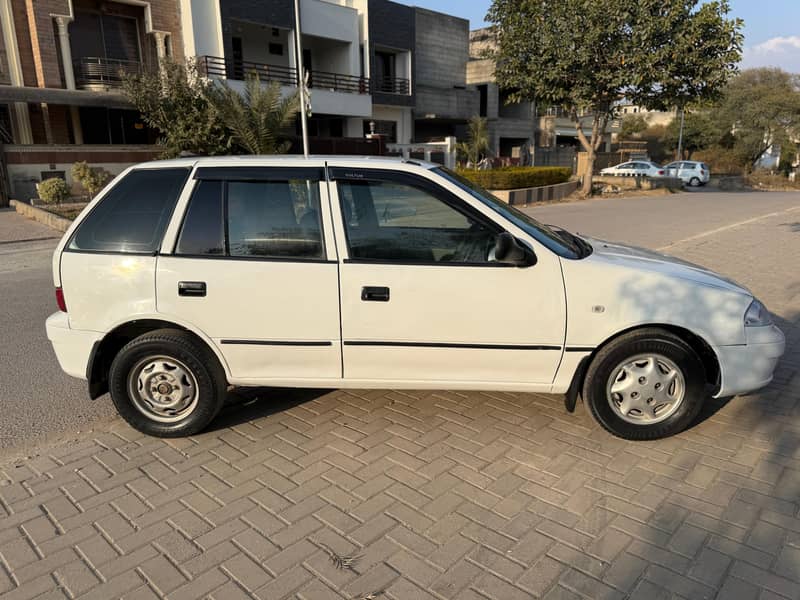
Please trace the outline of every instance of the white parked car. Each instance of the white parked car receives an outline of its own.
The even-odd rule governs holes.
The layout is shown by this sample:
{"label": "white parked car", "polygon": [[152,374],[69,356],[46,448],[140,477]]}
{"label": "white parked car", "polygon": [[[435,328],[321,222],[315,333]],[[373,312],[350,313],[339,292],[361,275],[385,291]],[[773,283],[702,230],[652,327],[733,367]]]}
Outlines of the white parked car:
{"label": "white parked car", "polygon": [[579,394],[603,428],[627,439],[653,439],[679,432],[694,419],[708,395],[730,396],[768,385],[786,342],[763,305],[745,288],[707,270],[653,252],[581,237],[541,224],[443,168],[422,162],[352,157],[222,157],[145,163],[122,172],[77,218],[54,251],[53,274],[60,311],[47,318],[47,333],[64,372],[87,380],[92,399],[109,390],[118,412],[136,429],[155,436],[188,436],[205,428],[222,407],[228,386],[292,386],[310,388],[381,388],[495,390],[565,394],[570,409]]}
{"label": "white parked car", "polygon": [[623,163],[611,167],[605,168],[600,171],[601,175],[612,176],[662,177],[666,174],[664,168],[650,161],[638,160]]}
{"label": "white parked car", "polygon": [[707,184],[710,179],[710,171],[707,165],[703,162],[691,161],[677,161],[664,166],[667,176],[680,178],[684,183],[693,187],[697,187]]}

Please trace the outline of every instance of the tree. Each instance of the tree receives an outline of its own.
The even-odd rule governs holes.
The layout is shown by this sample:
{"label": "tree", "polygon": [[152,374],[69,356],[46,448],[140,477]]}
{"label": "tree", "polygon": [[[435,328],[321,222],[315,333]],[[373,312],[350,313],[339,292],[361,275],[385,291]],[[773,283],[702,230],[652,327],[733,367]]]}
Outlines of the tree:
{"label": "tree", "polygon": [[88,165],[87,161],[81,161],[73,164],[71,169],[72,177],[81,184],[81,185],[89,194],[90,199],[94,197],[103,188],[110,178],[110,174],[101,168],[94,168]]}
{"label": "tree", "polygon": [[[698,0],[494,0],[486,17],[497,30],[498,44],[494,56],[498,86],[513,91],[511,100],[527,100],[564,108],[575,125],[577,136],[588,157],[582,191],[585,196],[591,193],[594,161],[617,102],[623,97],[633,104],[659,110],[685,106],[689,101],[714,99],[732,75],[741,56],[741,19],[728,19],[729,5],[726,0],[716,0],[698,6]],[[586,137],[580,117],[585,113],[591,121],[591,135]]]}
{"label": "tree", "polygon": [[744,71],[731,81],[726,89],[716,117],[723,130],[729,133],[729,145],[735,155],[749,171],[771,146],[791,145],[791,140],[800,136],[800,76],[788,73],[776,68],[758,68]]}
{"label": "tree", "polygon": [[[682,148],[686,155],[677,157],[679,159],[685,158],[690,159],[695,151],[706,149],[719,144],[723,133],[718,124],[707,110],[699,112],[685,112],[684,120]],[[680,116],[670,122],[666,128],[662,139],[665,146],[673,151],[677,150],[678,142],[680,135]]]}
{"label": "tree", "polygon": [[290,143],[281,139],[281,131],[293,123],[299,108],[298,92],[281,99],[281,87],[276,81],[264,86],[256,73],[247,76],[243,95],[223,82],[218,82],[209,88],[210,101],[219,115],[228,136],[228,147],[237,147],[249,154],[267,154],[284,153],[288,151]]}
{"label": "tree", "polygon": [[60,204],[70,197],[70,192],[65,180],[58,177],[43,180],[42,182],[36,184],[36,189],[40,199],[48,204]]}
{"label": "tree", "polygon": [[167,61],[162,64],[161,72],[131,75],[123,77],[123,91],[127,98],[140,113],[145,123],[161,135],[159,142],[164,148],[163,154],[165,158],[178,156],[183,152],[201,155],[226,154],[230,150],[226,143],[227,137],[216,109],[210,101],[208,91],[210,83],[199,73],[194,62],[183,64]]}
{"label": "tree", "polygon": [[640,115],[632,115],[623,118],[619,134],[621,139],[628,139],[639,136],[648,129],[649,125],[647,119]]}
{"label": "tree", "polygon": [[457,151],[462,154],[473,168],[477,168],[477,164],[481,159],[489,154],[490,150],[488,127],[488,123],[486,119],[479,116],[473,116],[468,123],[468,138],[466,142],[462,142],[457,145]]}

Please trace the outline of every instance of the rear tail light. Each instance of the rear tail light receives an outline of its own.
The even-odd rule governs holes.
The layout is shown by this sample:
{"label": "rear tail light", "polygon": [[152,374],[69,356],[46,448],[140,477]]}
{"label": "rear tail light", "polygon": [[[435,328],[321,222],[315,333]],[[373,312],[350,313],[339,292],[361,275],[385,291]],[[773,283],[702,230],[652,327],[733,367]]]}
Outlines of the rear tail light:
{"label": "rear tail light", "polygon": [[657,174],[662,176],[666,173],[665,172],[664,170],[659,170]]}
{"label": "rear tail light", "polygon": [[63,312],[67,312],[67,309],[64,295],[63,290],[60,286],[55,289],[56,300],[59,310]]}

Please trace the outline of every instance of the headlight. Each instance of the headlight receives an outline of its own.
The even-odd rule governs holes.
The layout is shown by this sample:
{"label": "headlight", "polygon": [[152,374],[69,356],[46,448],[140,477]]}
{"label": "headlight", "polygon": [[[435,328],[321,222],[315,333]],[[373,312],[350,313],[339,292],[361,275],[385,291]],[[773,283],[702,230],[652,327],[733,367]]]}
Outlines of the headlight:
{"label": "headlight", "polygon": [[744,318],[744,323],[746,327],[752,327],[767,326],[772,324],[772,319],[770,313],[764,305],[758,300],[754,299],[751,303],[746,312]]}

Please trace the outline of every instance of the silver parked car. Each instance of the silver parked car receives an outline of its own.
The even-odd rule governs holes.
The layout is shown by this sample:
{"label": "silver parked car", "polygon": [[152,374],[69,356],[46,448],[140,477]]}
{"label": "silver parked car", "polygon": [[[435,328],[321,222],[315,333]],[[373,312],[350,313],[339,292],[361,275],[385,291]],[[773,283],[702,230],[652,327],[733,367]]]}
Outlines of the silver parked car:
{"label": "silver parked car", "polygon": [[698,187],[707,184],[710,179],[710,171],[708,167],[705,163],[696,161],[676,161],[669,164],[664,167],[668,176],[680,178],[684,183],[694,187]]}
{"label": "silver parked car", "polygon": [[599,174],[603,175],[616,176],[661,177],[665,175],[665,169],[650,161],[642,160],[635,161],[630,161],[614,166],[602,169]]}

